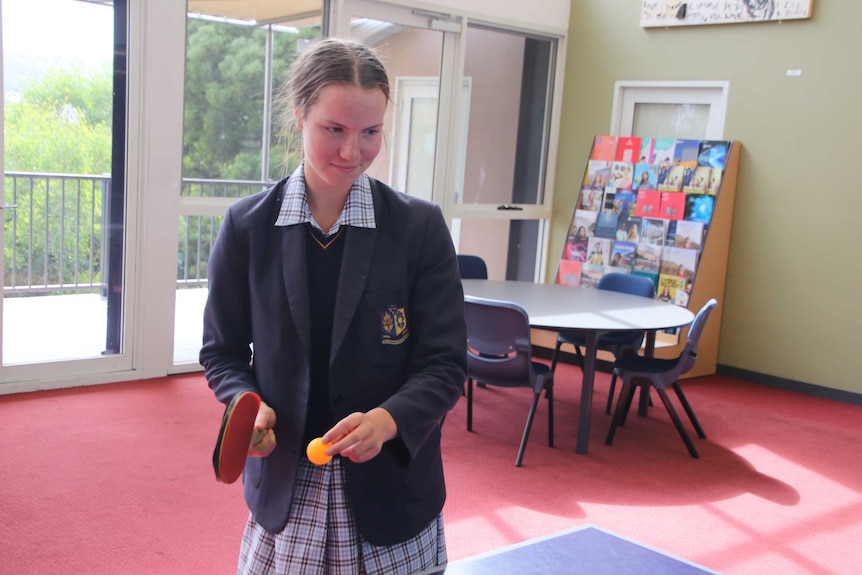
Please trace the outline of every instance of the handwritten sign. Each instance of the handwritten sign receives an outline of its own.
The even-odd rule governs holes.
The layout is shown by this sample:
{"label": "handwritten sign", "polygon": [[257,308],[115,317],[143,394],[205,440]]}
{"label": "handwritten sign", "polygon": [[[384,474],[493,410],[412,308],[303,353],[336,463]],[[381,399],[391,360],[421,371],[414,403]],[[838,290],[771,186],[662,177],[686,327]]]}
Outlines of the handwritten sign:
{"label": "handwritten sign", "polygon": [[640,25],[644,27],[657,27],[755,22],[811,18],[813,0],[694,0],[690,1],[678,0],[643,0]]}

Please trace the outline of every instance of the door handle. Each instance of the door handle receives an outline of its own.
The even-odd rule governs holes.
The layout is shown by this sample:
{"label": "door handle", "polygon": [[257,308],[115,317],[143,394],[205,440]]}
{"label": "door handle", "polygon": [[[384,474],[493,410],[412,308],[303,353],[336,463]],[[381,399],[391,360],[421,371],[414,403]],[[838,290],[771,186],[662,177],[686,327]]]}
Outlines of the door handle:
{"label": "door handle", "polygon": [[0,210],[6,209],[10,209],[12,210],[17,209],[18,206],[15,204],[0,204]]}

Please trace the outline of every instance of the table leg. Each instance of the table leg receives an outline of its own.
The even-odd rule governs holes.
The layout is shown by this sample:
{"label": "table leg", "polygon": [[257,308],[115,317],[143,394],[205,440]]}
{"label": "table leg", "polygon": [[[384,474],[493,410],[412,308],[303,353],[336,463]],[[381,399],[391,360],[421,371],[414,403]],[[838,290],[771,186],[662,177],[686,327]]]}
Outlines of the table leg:
{"label": "table leg", "polygon": [[586,344],[583,357],[582,375],[582,386],[576,453],[581,454],[587,454],[587,449],[589,437],[596,360],[599,331],[584,332],[586,339]]}
{"label": "table leg", "polygon": [[[645,385],[641,387],[638,406],[638,416],[645,417],[647,414],[649,405],[650,387],[651,386]],[[653,357],[655,348],[656,335],[656,331],[647,331],[645,345],[644,353],[646,357]]]}

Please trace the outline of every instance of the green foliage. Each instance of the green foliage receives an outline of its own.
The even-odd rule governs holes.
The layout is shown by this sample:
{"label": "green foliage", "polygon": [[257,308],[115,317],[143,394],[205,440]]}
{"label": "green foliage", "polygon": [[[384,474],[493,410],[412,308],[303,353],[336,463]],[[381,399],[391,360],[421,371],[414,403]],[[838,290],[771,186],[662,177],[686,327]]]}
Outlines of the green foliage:
{"label": "green foliage", "polygon": [[[261,167],[265,74],[266,31],[192,19],[188,24],[183,150],[183,177],[190,178],[241,180],[261,180]],[[194,283],[206,279],[206,267],[211,244],[222,219],[186,216],[179,219],[179,245],[176,278]],[[319,29],[309,28],[296,33],[276,32],[273,36],[273,91],[278,92],[297,53],[296,47],[299,40],[319,37]],[[293,138],[290,143],[290,154],[286,153],[279,129],[281,119],[275,118],[270,128],[271,134],[267,179],[278,179],[295,168],[300,159],[299,138]],[[214,191],[214,195],[234,196],[231,190]],[[244,188],[242,193],[249,193],[250,188]]]}
{"label": "green foliage", "polygon": [[112,98],[111,73],[107,68],[97,73],[86,73],[76,67],[68,70],[51,70],[45,76],[34,81],[24,90],[20,101],[7,103],[5,110],[5,170],[12,171],[87,174],[102,174],[110,171],[111,153],[111,122]]}
{"label": "green foliage", "polygon": [[[53,177],[7,177],[5,181],[5,201],[20,206],[15,212],[8,212],[5,229],[4,248],[5,264],[4,277],[5,285],[55,285],[63,283],[98,284],[100,272],[103,182],[94,180],[64,179]],[[105,174],[111,170],[111,118],[112,102],[111,73],[108,67],[92,74],[74,67],[66,70],[52,70],[26,87],[19,101],[7,103],[5,110],[5,165],[7,172],[31,172],[57,174]]]}
{"label": "green foliage", "polygon": [[188,25],[183,156],[183,173],[185,177],[224,179],[228,177],[239,179],[259,179],[264,94],[265,52],[266,32],[261,29],[247,28],[220,23],[191,20]]}
{"label": "green foliage", "polygon": [[[248,28],[210,21],[190,20],[188,24],[183,151],[183,177],[192,178],[260,180],[261,164],[265,78],[266,29]],[[319,37],[319,28],[307,28],[295,33],[279,31],[273,34],[273,91],[277,92],[297,54],[297,41]],[[276,121],[271,129],[269,179],[276,179],[284,173],[285,151]],[[287,165],[294,168],[299,154],[293,149],[293,161]]]}
{"label": "green foliage", "polygon": [[[7,102],[5,110],[5,167],[8,172],[81,175],[76,180],[52,177],[5,179],[5,201],[21,206],[16,212],[6,211],[4,285],[54,285],[62,283],[99,284],[101,271],[103,199],[111,183],[98,177],[111,173],[113,76],[109,66],[93,72],[74,65],[71,69],[54,69],[29,83],[19,101]],[[266,30],[198,20],[188,20],[183,149],[183,178],[261,180]],[[178,278],[205,278],[209,244],[217,231],[219,220],[180,218]],[[320,28],[306,28],[296,32],[279,31],[273,34],[273,91],[281,86],[297,53],[297,43],[320,36]],[[268,180],[276,179],[293,170],[300,160],[300,139],[291,138],[288,151],[279,133],[279,120],[271,128]]]}

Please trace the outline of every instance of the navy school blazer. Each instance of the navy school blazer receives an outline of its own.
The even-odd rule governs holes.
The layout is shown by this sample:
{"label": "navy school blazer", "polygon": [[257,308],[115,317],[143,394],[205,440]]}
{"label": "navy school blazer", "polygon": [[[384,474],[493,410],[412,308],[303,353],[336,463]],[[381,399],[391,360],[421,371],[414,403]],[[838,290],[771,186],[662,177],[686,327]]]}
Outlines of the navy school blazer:
{"label": "navy school blazer", "polygon": [[[441,211],[435,204],[397,192],[378,180],[370,180],[377,228],[372,229],[347,227],[333,326],[329,383],[330,404],[335,422],[351,413],[383,406],[394,418],[399,436],[385,444],[378,457],[357,465],[343,458],[348,494],[360,534],[373,545],[391,545],[414,537],[441,512],[446,495],[440,449],[440,428],[443,417],[460,399],[466,375],[466,331],[463,295],[454,248]],[[298,463],[304,452],[303,438],[310,384],[310,324],[306,262],[307,225],[275,226],[287,178],[267,190],[235,202],[227,211],[211,253],[208,266],[209,293],[204,313],[203,345],[199,356],[208,384],[224,404],[240,391],[253,390],[275,410],[277,447],[269,457],[247,459],[243,477],[245,501],[257,522],[272,534],[282,531],[287,521]],[[394,327],[383,319],[402,310],[407,325]]]}

